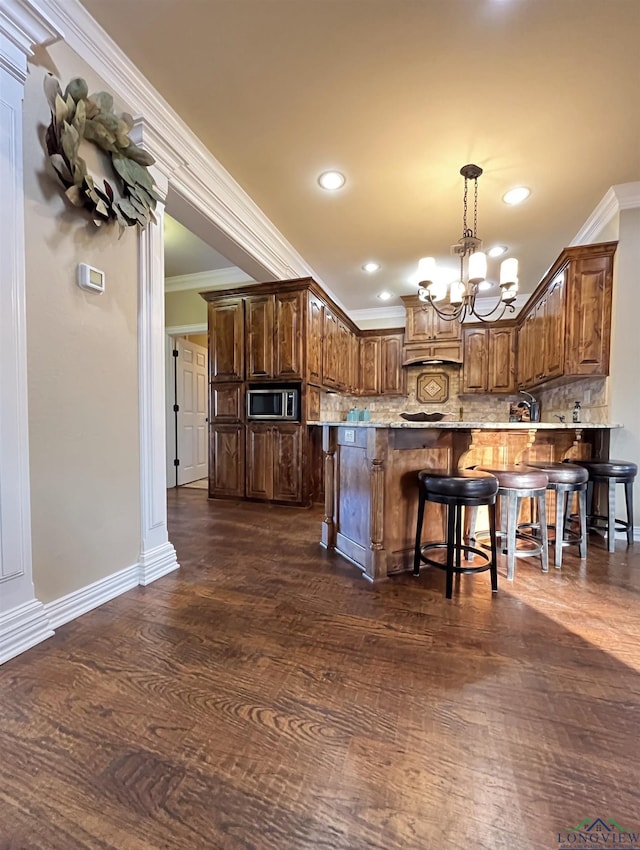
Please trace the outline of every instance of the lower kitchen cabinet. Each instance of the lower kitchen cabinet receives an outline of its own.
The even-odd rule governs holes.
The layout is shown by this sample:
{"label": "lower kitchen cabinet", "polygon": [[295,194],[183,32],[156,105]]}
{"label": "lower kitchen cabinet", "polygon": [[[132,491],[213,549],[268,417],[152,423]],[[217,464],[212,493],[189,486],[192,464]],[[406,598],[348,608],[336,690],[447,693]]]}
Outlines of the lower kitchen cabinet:
{"label": "lower kitchen cabinet", "polygon": [[209,487],[209,497],[241,498],[245,496],[245,426],[241,424],[224,424],[212,423],[210,430]]}
{"label": "lower kitchen cabinet", "polygon": [[251,423],[246,426],[246,498],[297,504],[301,504],[303,500],[303,456],[305,427],[299,424],[281,424]]}

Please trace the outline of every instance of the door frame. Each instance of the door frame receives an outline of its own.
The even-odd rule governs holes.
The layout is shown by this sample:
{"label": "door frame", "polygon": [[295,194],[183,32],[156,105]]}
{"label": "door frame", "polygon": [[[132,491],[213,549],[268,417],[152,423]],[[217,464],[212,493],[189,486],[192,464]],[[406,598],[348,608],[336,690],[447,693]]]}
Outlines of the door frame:
{"label": "door frame", "polygon": [[173,408],[175,394],[174,389],[174,359],[173,354],[175,337],[206,333],[208,332],[208,326],[206,322],[186,325],[165,326],[165,395],[166,447],[165,451],[166,463],[166,473],[167,489],[176,488],[176,468],[173,463],[175,454],[175,418]]}

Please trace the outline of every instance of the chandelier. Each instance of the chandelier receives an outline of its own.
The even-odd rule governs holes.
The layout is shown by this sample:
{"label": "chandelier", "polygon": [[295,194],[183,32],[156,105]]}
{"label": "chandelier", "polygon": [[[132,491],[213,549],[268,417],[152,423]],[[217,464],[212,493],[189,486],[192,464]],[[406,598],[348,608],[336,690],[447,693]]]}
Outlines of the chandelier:
{"label": "chandelier", "polygon": [[[482,252],[482,241],[477,235],[478,178],[484,170],[475,164],[467,164],[459,170],[464,179],[463,226],[462,236],[451,249],[452,254],[459,256],[460,264],[460,278],[448,284],[436,278],[436,263],[433,257],[421,258],[418,267],[418,293],[420,300],[429,303],[442,319],[463,322],[467,316],[483,322],[496,321],[503,317],[506,311],[515,312],[514,302],[518,292],[518,261],[514,257],[501,262],[499,284],[501,293],[492,309],[486,312],[479,312],[477,302],[480,285],[486,280],[487,268],[486,254]],[[473,181],[473,227],[468,227],[468,199],[469,181]],[[438,305],[446,299],[448,293],[448,302]]]}

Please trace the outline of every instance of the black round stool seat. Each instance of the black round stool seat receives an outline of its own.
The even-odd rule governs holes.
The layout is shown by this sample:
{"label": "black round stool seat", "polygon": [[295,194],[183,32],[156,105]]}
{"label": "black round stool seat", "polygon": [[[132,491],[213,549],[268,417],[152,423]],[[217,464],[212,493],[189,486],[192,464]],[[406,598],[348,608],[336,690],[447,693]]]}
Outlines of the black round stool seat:
{"label": "black round stool seat", "polygon": [[[608,459],[595,459],[575,460],[571,459],[571,463],[582,467],[588,472],[587,499],[588,511],[587,520],[590,530],[605,531],[607,542],[607,548],[610,553],[615,552],[615,530],[625,531],[628,545],[633,544],[634,522],[633,503],[633,484],[639,468],[636,463],[622,460]],[[594,513],[594,485],[607,489],[607,515]],[[616,484],[623,484],[625,492],[626,520],[615,518],[616,497],[615,492]]]}
{"label": "black round stool seat", "polygon": [[542,471],[548,475],[549,484],[558,484],[577,485],[587,483],[589,476],[587,469],[572,462],[532,461],[528,461],[526,465]]}
{"label": "black round stool seat", "polygon": [[519,490],[528,490],[545,489],[548,483],[548,478],[545,473],[533,468],[527,464],[524,465],[480,466],[481,471],[489,472],[497,478],[500,488]]}
{"label": "black round stool seat", "polygon": [[636,477],[638,470],[637,464],[631,462],[611,459],[609,460],[571,460],[570,463],[578,465],[586,469],[591,477],[595,479],[599,478],[604,480],[610,478],[615,478],[621,483],[627,480],[632,480]]}
{"label": "black round stool seat", "polygon": [[422,470],[418,476],[420,484],[428,491],[428,500],[446,502],[450,499],[464,499],[465,503],[471,504],[471,500],[479,499],[483,501],[497,494],[498,484],[496,477],[489,473],[476,470],[461,470],[451,473],[440,470]]}
{"label": "black round stool seat", "polygon": [[[475,470],[423,470],[418,473],[418,493],[419,497],[414,554],[414,575],[419,575],[421,564],[446,570],[446,598],[452,598],[453,574],[474,573],[490,570],[492,591],[497,593],[497,561],[495,519],[495,503],[499,484],[493,475]],[[473,546],[462,540],[464,509],[476,510],[480,506],[486,506],[489,516],[491,545],[488,554],[487,549]],[[442,541],[422,543],[422,532],[425,506],[428,501],[445,505],[446,519],[446,539]],[[446,561],[438,560],[429,556],[435,550],[446,550]],[[466,564],[461,563],[464,557]]]}

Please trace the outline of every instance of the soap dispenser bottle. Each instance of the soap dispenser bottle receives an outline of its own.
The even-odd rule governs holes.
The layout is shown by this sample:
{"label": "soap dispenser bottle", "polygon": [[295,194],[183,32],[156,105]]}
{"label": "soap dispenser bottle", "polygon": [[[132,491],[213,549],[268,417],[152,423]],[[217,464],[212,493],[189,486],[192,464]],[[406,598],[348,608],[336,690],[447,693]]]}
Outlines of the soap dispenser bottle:
{"label": "soap dispenser bottle", "polygon": [[572,413],[572,419],[573,423],[580,423],[580,417],[581,405],[579,401],[575,401],[574,407]]}

